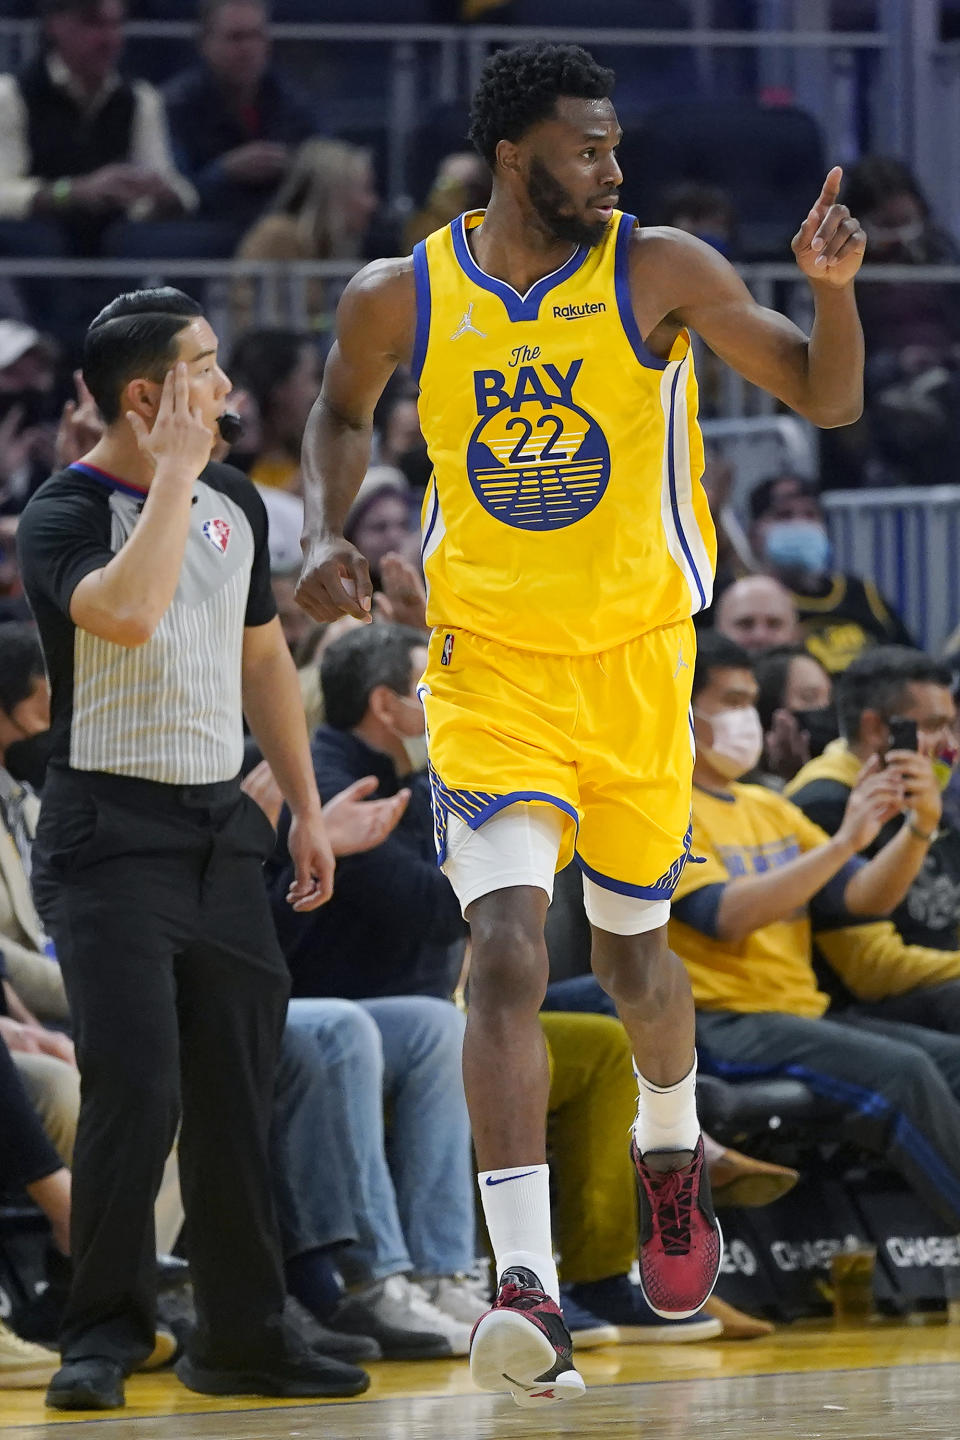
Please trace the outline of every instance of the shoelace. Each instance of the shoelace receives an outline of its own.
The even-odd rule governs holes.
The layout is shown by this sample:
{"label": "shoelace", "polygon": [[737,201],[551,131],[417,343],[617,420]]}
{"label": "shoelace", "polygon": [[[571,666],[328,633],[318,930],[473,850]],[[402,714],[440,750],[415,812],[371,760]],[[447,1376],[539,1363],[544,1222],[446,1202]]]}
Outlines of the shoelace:
{"label": "shoelace", "polygon": [[665,1253],[673,1255],[689,1253],[691,1238],[691,1221],[694,1198],[695,1172],[691,1166],[682,1171],[667,1172],[655,1177],[651,1176],[649,1181],[655,1202],[655,1219],[658,1226]]}
{"label": "shoelace", "polygon": [[538,1308],[545,1303],[549,1303],[549,1298],[544,1291],[526,1289],[509,1282],[503,1284],[497,1297],[496,1304],[497,1308],[509,1307],[530,1310]]}

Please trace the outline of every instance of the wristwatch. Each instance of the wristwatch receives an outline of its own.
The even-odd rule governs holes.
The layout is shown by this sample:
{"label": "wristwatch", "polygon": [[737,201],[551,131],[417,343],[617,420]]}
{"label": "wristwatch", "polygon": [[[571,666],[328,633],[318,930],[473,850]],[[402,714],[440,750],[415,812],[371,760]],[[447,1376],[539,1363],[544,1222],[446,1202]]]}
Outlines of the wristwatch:
{"label": "wristwatch", "polygon": [[68,207],[72,199],[73,187],[73,181],[69,178],[63,177],[56,180],[50,188],[50,195],[53,206],[57,209],[64,209]]}
{"label": "wristwatch", "polygon": [[910,817],[907,822],[911,834],[916,838],[927,844],[932,843],[938,839],[942,833],[940,828],[936,827],[932,832],[926,833],[919,829],[914,819]]}

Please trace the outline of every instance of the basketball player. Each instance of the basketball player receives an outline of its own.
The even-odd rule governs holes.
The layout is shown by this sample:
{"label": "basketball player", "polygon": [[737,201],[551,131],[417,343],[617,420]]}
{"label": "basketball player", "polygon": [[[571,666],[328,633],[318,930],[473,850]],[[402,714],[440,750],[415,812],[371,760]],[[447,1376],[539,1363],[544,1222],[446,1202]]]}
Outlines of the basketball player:
{"label": "basketball player", "polygon": [[710,604],[716,541],[699,477],[704,464],[688,330],[694,329],[726,362],[818,425],[849,424],[861,413],[862,338],[851,284],[865,252],[865,233],[837,199],[841,170],[833,169],[792,244],[816,305],[812,336],[755,302],[730,265],[705,243],[673,229],[644,229],[617,208],[619,127],[610,96],[614,77],[577,46],[528,45],[492,56],[473,100],[471,138],[494,172],[491,205],[429,236],[408,259],[377,261],[354,278],[339,306],[338,333],[305,442],[308,550],[298,597],[316,620],[371,613],[368,567],[341,532],[367,463],[373,408],[396,364],[409,365],[419,384],[421,421],[434,469],[423,510],[423,553],[433,634],[423,686],[439,854],[472,929],[472,977],[464,1065],[484,1209],[498,1268],[499,1294],[473,1334],[473,1379],[531,1406],[582,1392],[560,1308],[551,1240],[544,1123],[549,1074],[537,1017],[549,971],[542,930],[556,871],[575,855],[582,871],[596,976],[615,1002],[633,1045],[640,1099],[631,1145],[639,1182],[641,1286],[649,1303],[663,1318],[689,1317],[708,1299],[721,1263],[721,1237],[712,1208],[695,1103],[694,1007],[683,965],[667,948],[668,902],[689,854],[692,751],[689,710],[694,658],[693,614]]}

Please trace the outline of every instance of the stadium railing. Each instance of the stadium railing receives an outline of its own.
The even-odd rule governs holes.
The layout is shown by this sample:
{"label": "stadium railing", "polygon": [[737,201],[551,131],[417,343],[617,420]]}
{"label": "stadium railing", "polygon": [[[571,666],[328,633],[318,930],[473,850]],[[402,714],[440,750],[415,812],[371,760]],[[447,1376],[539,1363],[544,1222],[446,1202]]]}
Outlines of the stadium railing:
{"label": "stadium railing", "polygon": [[[693,93],[728,96],[744,83],[735,57],[749,57],[751,70],[745,93],[788,96],[819,119],[830,155],[849,155],[853,136],[867,126],[873,148],[902,152],[912,130],[906,108],[907,80],[927,65],[926,50],[917,55],[915,27],[901,23],[898,4],[885,6],[877,30],[830,30],[823,0],[803,0],[794,13],[796,28],[718,29],[705,22],[710,7],[693,0],[691,29],[538,28],[514,25],[453,26],[404,24],[278,23],[272,27],[280,59],[305,79],[315,74],[317,98],[339,97],[330,113],[339,116],[346,139],[370,126],[383,132],[386,196],[399,212],[407,202],[412,150],[418,127],[432,107],[462,103],[474,87],[486,57],[494,47],[537,38],[572,41],[597,49],[605,62],[622,58],[620,93],[643,106],[647,89],[655,102]],[[179,44],[178,65],[189,59],[196,31],[189,21],[130,20],[127,27],[128,43],[147,59],[146,77],[159,80],[159,49]],[[37,26],[32,20],[0,19],[0,69],[15,69],[37,46]],[[657,51],[657,59],[641,69],[637,51]],[[936,7],[940,0],[913,0],[909,9]],[[657,95],[657,86],[675,72],[667,94]],[[670,57],[685,57],[681,70],[669,71]],[[909,94],[924,93],[924,86],[909,86]]]}

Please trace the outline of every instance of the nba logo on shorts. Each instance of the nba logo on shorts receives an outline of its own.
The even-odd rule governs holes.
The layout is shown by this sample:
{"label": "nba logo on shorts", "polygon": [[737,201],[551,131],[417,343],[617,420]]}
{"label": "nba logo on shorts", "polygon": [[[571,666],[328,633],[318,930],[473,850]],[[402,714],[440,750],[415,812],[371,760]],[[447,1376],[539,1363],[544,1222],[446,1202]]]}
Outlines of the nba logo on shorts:
{"label": "nba logo on shorts", "polygon": [[454,636],[449,633],[445,637],[442,651],[441,662],[442,666],[449,666],[451,662],[452,658],[454,642]]}
{"label": "nba logo on shorts", "polygon": [[205,538],[222,554],[226,551],[231,528],[228,522],[222,518],[214,518],[203,521],[202,532]]}

